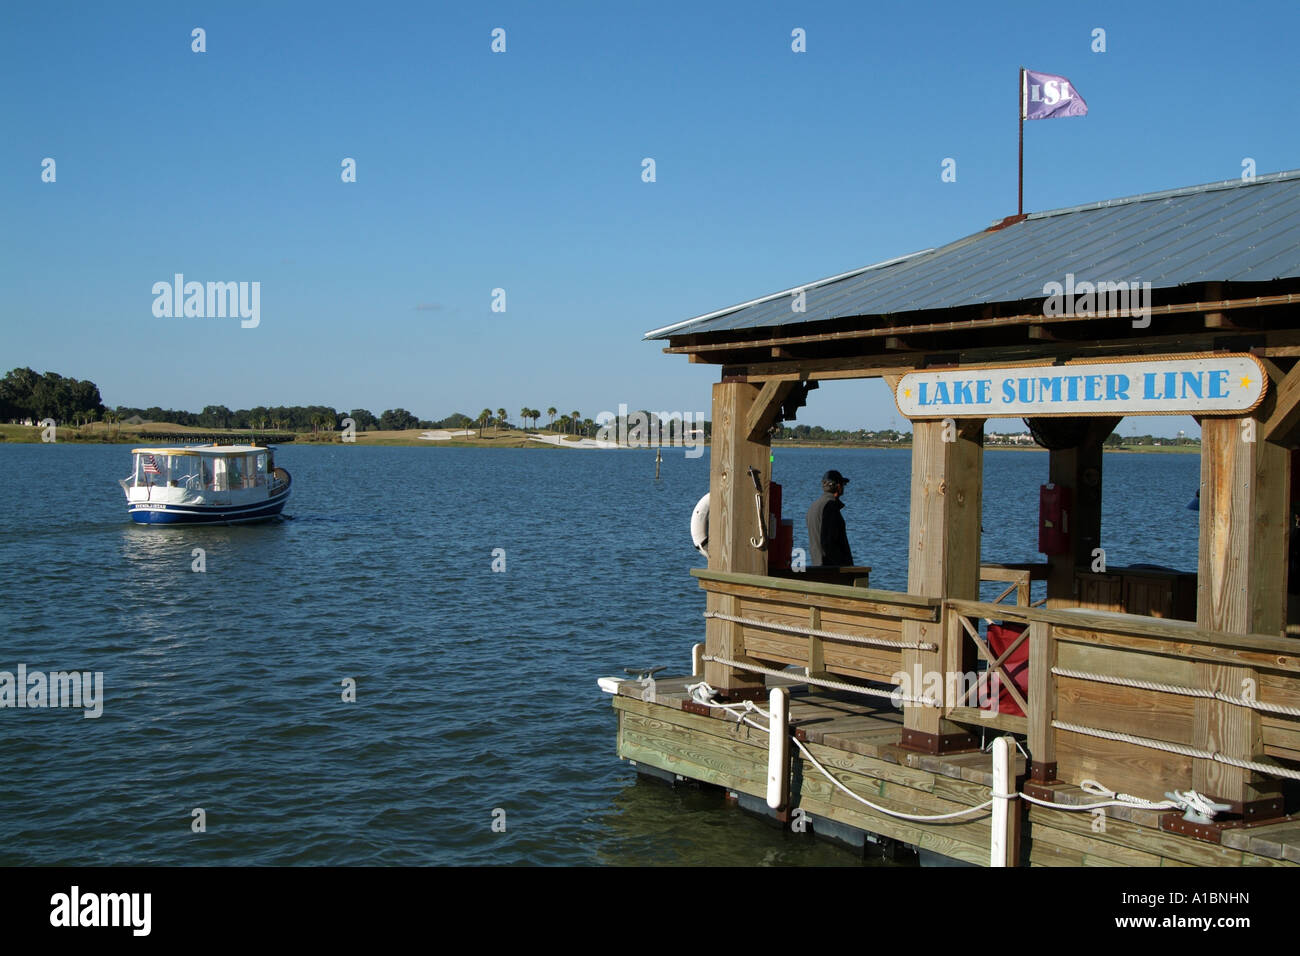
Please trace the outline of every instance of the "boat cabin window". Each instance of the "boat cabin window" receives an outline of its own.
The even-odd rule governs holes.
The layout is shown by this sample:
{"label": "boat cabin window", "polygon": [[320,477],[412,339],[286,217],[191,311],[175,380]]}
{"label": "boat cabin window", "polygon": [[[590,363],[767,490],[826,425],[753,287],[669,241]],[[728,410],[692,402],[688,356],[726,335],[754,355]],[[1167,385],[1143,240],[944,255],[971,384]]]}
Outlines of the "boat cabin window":
{"label": "boat cabin window", "polygon": [[228,491],[230,487],[228,477],[227,460],[220,457],[210,457],[204,456],[202,464],[202,478],[204,490],[218,492]]}
{"label": "boat cabin window", "polygon": [[192,476],[189,470],[192,459],[188,456],[175,456],[154,452],[135,455],[135,466],[134,483],[139,486],[165,486],[174,487],[184,485]]}
{"label": "boat cabin window", "polygon": [[244,487],[243,479],[244,467],[244,456],[232,456],[226,459],[226,464],[228,476],[228,488],[233,489],[239,489]]}
{"label": "boat cabin window", "polygon": [[256,486],[265,486],[267,478],[267,454],[264,452],[249,457],[253,464],[249,470],[253,476],[253,484]]}

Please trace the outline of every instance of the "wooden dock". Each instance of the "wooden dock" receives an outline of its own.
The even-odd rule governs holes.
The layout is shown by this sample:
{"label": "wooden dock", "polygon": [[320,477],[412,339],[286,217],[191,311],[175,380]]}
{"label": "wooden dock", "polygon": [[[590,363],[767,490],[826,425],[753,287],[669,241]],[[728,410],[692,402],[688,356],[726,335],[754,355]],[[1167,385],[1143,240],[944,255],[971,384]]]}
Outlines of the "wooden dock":
{"label": "wooden dock", "polygon": [[[786,813],[798,811],[973,863],[992,863],[990,813],[935,820],[988,802],[993,764],[980,748],[996,732],[1029,758],[1015,783],[997,780],[997,834],[1014,823],[1021,852],[1000,846],[997,865],[1295,865],[1300,804],[1300,461],[1300,276],[1240,282],[1243,268],[1280,276],[1257,237],[1213,231],[1190,241],[1212,209],[1276,228],[1276,248],[1295,249],[1292,223],[1275,213],[1281,198],[1300,203],[1300,170],[1265,182],[1211,184],[1006,220],[989,229],[890,266],[847,273],[799,289],[794,310],[779,292],[650,332],[671,353],[713,365],[707,567],[691,572],[706,595],[703,645],[692,668],[715,696],[692,705],[662,680],[649,701],[618,695],[619,753],[642,764],[753,796]],[[770,443],[777,424],[794,420],[822,381],[883,379],[912,429],[905,591],[871,588],[869,574],[802,570],[789,552],[781,510],[801,516],[810,487],[779,489]],[[1107,564],[1107,553],[1131,555],[1134,527],[1157,536],[1193,489],[1171,487],[1153,514],[1124,514],[1122,535],[1104,527],[1105,443],[1126,416],[1191,415],[1201,428],[1197,547],[1174,568]],[[984,439],[988,422],[1021,417],[1048,454],[1039,474],[1011,493],[1010,505],[1036,516],[1038,562],[1004,565],[984,552]],[[1057,312],[1038,293],[1067,275],[1112,278],[1136,262],[1196,261],[1195,277],[1161,287],[1145,326],[1111,309]],[[809,688],[791,698],[792,730],[858,794],[878,802],[876,811],[831,786],[803,752],[793,755],[788,791],[767,796],[766,732],[718,715],[766,696],[769,678],[798,672]],[[872,475],[866,462],[848,496],[865,487],[860,520],[870,520]],[[866,683],[896,691],[897,698],[857,696]],[[1122,805],[1094,814],[1085,805],[1112,799]],[[831,470],[821,491],[845,493]],[[876,567],[897,555],[856,554]],[[958,275],[980,296],[955,295]]]}
{"label": "wooden dock", "polygon": [[[820,762],[846,786],[881,806],[914,815],[939,815],[979,806],[991,799],[992,757],[983,751],[942,755],[922,754],[900,748],[903,714],[886,702],[878,705],[794,684],[790,686],[790,726]],[[1292,866],[1300,864],[1300,819],[1226,829],[1218,845],[1162,829],[1162,818],[1181,818],[1178,812],[1112,807],[1096,812],[1047,808],[1020,801],[1020,865],[1041,866]],[[768,756],[767,734],[716,710],[706,715],[683,708],[691,699],[686,687],[701,678],[679,677],[655,680],[651,699],[643,700],[645,686],[629,680],[612,700],[618,716],[618,755],[640,766],[763,800]],[[874,811],[840,792],[808,761],[795,752],[788,817],[801,809],[817,833],[819,821],[830,821],[969,864],[989,865],[991,814],[951,822],[919,824]],[[1092,804],[1100,798],[1073,785],[1051,785],[1055,801],[1065,806]],[[1018,784],[1026,778],[1026,762],[1020,757],[1015,768]],[[771,686],[790,683],[774,677]]]}

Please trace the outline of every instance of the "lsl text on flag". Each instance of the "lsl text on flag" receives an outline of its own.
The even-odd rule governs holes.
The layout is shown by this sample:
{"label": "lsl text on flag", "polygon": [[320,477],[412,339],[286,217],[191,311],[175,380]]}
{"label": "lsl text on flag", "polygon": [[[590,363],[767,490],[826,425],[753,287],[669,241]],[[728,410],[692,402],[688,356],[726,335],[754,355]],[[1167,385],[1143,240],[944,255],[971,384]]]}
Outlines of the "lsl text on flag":
{"label": "lsl text on flag", "polygon": [[1022,87],[1022,118],[1030,120],[1087,115],[1087,104],[1065,77],[1025,69]]}

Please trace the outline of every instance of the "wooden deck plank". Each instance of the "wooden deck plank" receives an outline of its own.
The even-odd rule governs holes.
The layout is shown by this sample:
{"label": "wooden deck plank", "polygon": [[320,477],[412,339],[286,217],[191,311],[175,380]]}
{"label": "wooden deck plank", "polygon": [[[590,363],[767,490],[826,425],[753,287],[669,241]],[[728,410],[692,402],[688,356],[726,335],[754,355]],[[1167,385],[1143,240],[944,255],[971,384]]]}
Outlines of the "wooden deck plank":
{"label": "wooden deck plank", "polygon": [[1041,825],[1085,835],[1093,835],[1100,840],[1118,843],[1165,857],[1204,866],[1233,866],[1242,864],[1242,851],[1235,849],[1216,845],[1145,827],[1123,820],[1107,818],[1105,833],[1092,834],[1092,815],[1085,811],[1070,812],[1043,808],[1033,805],[1030,810],[1030,826]]}
{"label": "wooden deck plank", "polygon": [[840,736],[850,736],[860,733],[872,734],[886,732],[898,735],[902,732],[898,726],[866,714],[837,717],[827,720],[817,720],[816,730],[823,735]]}
{"label": "wooden deck plank", "polygon": [[[833,746],[808,743],[808,750],[829,770],[842,770],[906,785],[917,790],[932,792],[935,784],[935,776],[925,771],[904,767],[866,755],[845,752]],[[805,767],[802,772],[806,775],[819,774],[815,767]],[[805,760],[802,754],[797,754],[796,759]]]}
{"label": "wooden deck plank", "polygon": [[655,718],[692,731],[742,741],[749,741],[755,746],[766,748],[767,734],[740,722],[695,714],[670,706],[639,701],[633,698],[620,698],[615,700],[615,707],[622,712]]}
{"label": "wooden deck plank", "polygon": [[[1101,834],[1090,832],[1086,834],[1049,826],[1040,822],[1032,822],[1027,829],[1027,835],[1033,847],[1043,844],[1083,854],[1086,859],[1084,865],[1141,866],[1160,866],[1163,858],[1158,854],[1146,850],[1142,850],[1117,842],[1101,839]],[[1091,814],[1083,814],[1089,821],[1091,826]]]}
{"label": "wooden deck plank", "polygon": [[909,766],[892,755],[890,748],[896,748],[900,738],[900,730],[893,728],[884,728],[876,730],[865,730],[844,734],[832,734],[824,736],[820,742],[851,753],[873,757],[904,766]]}
{"label": "wooden deck plank", "polygon": [[1300,821],[1292,820],[1266,826],[1225,830],[1223,834],[1223,843],[1253,854],[1274,859],[1284,859],[1300,863]]}
{"label": "wooden deck plank", "polygon": [[736,766],[738,772],[756,779],[766,779],[765,771],[760,774],[756,769],[759,763],[766,764],[766,747],[757,747],[747,741],[735,740],[704,734],[685,735],[678,732],[675,725],[629,713],[624,718],[620,732],[625,736],[633,734],[646,739],[653,738],[667,748],[700,763],[705,756],[714,758],[717,766]]}
{"label": "wooden deck plank", "polygon": [[[807,744],[819,761],[855,792],[881,805],[908,813],[936,814],[986,802],[992,757],[984,752],[935,756],[900,750],[897,710],[882,711],[862,702],[799,692],[791,701],[802,713],[804,729],[821,729],[822,741]],[[1107,809],[1106,831],[1093,833],[1093,814],[1029,807],[1028,844],[1033,865],[1109,866],[1114,865],[1294,865],[1300,862],[1300,820],[1261,827],[1225,831],[1222,847],[1158,830],[1160,812],[1123,807]],[[760,797],[765,793],[767,733],[724,716],[705,716],[682,710],[678,701],[648,702],[631,695],[617,695],[612,704],[619,713],[619,752],[622,757],[686,777]],[[796,758],[797,799],[805,811],[970,862],[987,863],[989,817],[931,825],[902,820],[874,811],[841,792],[799,754]],[[1058,801],[1076,805],[1097,802],[1098,798],[1070,785],[1053,785]],[[1017,756],[1017,772],[1023,771],[1023,760]]]}
{"label": "wooden deck plank", "polygon": [[925,829],[920,825],[877,814],[865,807],[860,807],[861,812],[828,802],[809,793],[800,804],[808,813],[904,842],[916,847],[969,863],[987,865],[989,854],[988,848],[954,838],[949,832],[939,832],[935,829]]}
{"label": "wooden deck plank", "polygon": [[[1159,829],[1159,818],[1171,811],[1165,810],[1152,810],[1136,806],[1117,806],[1104,808],[1107,816],[1155,829]],[[1089,793],[1074,785],[1058,785],[1053,787],[1056,803],[1072,806],[1084,806],[1104,801],[1103,798],[1095,794]]]}

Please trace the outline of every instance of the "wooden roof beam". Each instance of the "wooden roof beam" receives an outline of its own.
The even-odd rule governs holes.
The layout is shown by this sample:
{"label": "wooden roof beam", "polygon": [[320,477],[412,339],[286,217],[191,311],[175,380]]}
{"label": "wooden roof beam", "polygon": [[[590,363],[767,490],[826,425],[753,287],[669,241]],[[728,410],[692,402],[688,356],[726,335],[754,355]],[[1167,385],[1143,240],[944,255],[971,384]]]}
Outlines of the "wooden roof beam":
{"label": "wooden roof beam", "polygon": [[[966,331],[979,331],[998,326],[1061,325],[1090,321],[1091,317],[1069,316],[1042,316],[1041,311],[1011,316],[914,323],[910,325],[852,329],[801,335],[791,335],[727,342],[705,342],[671,345],[663,349],[667,353],[704,353],[722,351],[736,351],[802,344],[841,342],[858,339],[876,339],[920,333],[946,333]],[[1220,312],[1275,306],[1300,305],[1300,293],[1285,293],[1280,295],[1246,297],[1228,300],[1184,302],[1151,307],[1150,314],[1152,318]]]}
{"label": "wooden roof beam", "polygon": [[769,432],[779,417],[783,405],[798,385],[798,382],[773,380],[764,383],[760,392],[748,411],[745,426],[747,440],[751,442],[765,442]]}
{"label": "wooden roof beam", "polygon": [[1274,407],[1263,427],[1264,439],[1279,444],[1289,445],[1293,443],[1295,433],[1300,423],[1300,362],[1297,362],[1284,376],[1276,364],[1268,359],[1260,359],[1269,371],[1275,394]]}

